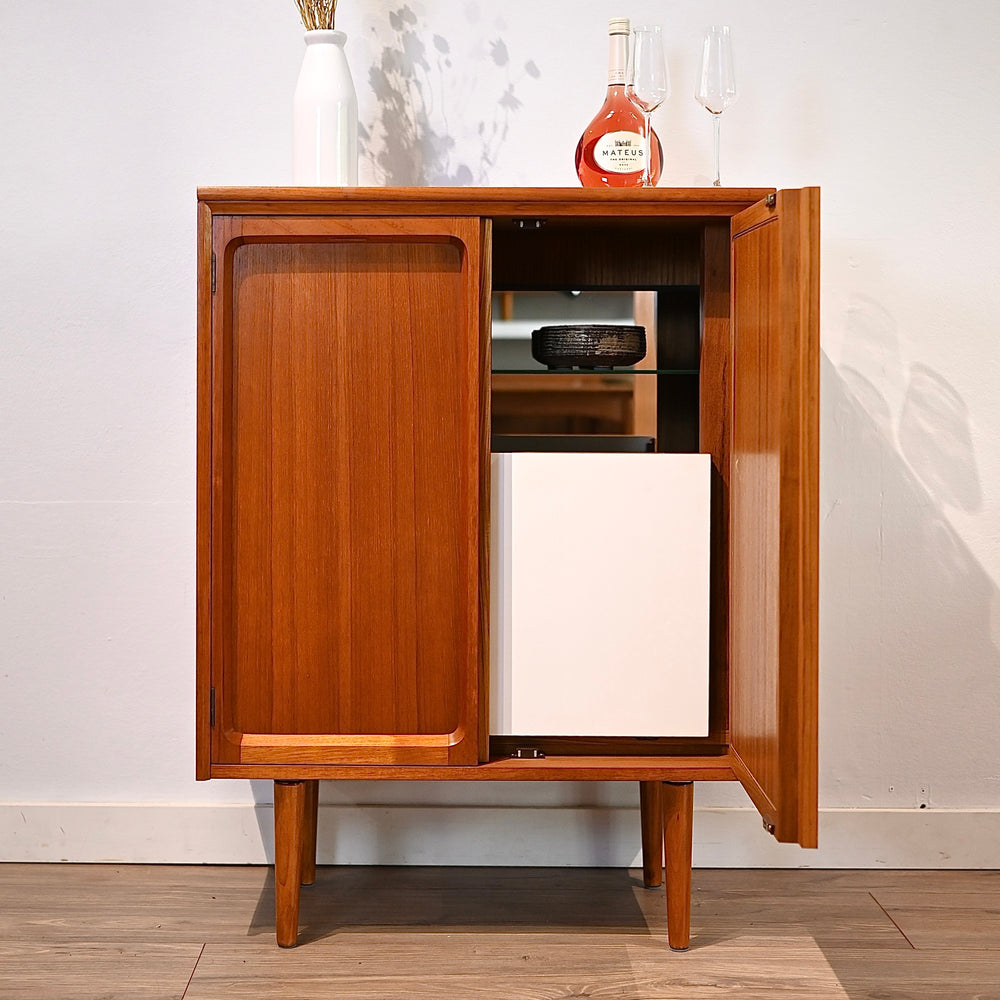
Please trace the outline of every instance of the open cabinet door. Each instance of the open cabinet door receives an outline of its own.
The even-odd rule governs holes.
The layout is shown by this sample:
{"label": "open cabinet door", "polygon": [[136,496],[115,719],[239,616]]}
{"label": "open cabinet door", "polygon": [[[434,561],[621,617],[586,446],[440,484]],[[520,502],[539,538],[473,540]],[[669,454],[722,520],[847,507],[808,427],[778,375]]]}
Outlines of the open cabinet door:
{"label": "open cabinet door", "polygon": [[817,842],[818,532],[819,249],[819,189],[782,191],[735,216],[732,221],[733,410],[730,497],[730,740],[734,769],[764,819],[765,826],[779,840],[813,848]]}

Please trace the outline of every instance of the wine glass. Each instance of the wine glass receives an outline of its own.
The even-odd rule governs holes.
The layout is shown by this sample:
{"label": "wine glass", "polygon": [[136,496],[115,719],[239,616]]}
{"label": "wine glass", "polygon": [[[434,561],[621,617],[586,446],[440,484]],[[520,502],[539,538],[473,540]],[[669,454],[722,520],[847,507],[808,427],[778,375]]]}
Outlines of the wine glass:
{"label": "wine glass", "polygon": [[714,135],[714,161],[715,171],[714,186],[721,186],[719,163],[720,127],[721,114],[737,100],[737,91],[733,68],[731,35],[729,25],[709,27],[705,33],[699,80],[695,95],[697,101],[713,115]]}
{"label": "wine glass", "polygon": [[642,187],[653,187],[651,175],[651,114],[670,95],[670,80],[662,44],[661,30],[659,26],[643,26],[634,28],[634,42],[629,61],[627,95],[644,116],[645,151]]}

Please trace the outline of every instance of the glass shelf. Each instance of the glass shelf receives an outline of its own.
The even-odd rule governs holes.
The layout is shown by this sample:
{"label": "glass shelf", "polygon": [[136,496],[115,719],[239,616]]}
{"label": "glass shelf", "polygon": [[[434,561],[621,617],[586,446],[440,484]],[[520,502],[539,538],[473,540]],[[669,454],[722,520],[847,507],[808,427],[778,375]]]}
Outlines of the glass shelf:
{"label": "glass shelf", "polygon": [[535,452],[558,453],[655,453],[655,437],[646,435],[604,434],[501,434],[491,434],[491,453]]}
{"label": "glass shelf", "polygon": [[600,368],[592,369],[570,368],[551,369],[543,368],[524,368],[522,369],[492,369],[492,375],[514,375],[521,376],[528,375],[537,376],[541,375],[556,376],[617,376],[640,375],[695,376],[699,374],[698,369],[644,369],[622,368]]}

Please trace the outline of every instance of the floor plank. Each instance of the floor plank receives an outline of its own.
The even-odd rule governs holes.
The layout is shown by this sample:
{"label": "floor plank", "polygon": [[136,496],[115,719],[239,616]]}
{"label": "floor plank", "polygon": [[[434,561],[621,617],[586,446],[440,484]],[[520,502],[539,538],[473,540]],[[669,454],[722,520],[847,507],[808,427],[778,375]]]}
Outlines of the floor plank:
{"label": "floor plank", "polygon": [[825,956],[838,982],[851,1000],[1000,1000],[1000,958],[995,953],[971,950],[936,950],[884,951],[840,950],[825,950]]}
{"label": "floor plank", "polygon": [[993,892],[893,890],[873,889],[873,896],[916,949],[935,948],[983,949],[1000,951],[1000,885]]}
{"label": "floor plank", "polygon": [[117,944],[104,943],[38,944],[21,943],[16,945],[0,944],[0,995],[7,1000],[144,1000],[181,1000],[202,950],[201,945]]}
{"label": "floor plank", "polygon": [[[248,935],[248,921],[258,908],[265,886],[274,879],[269,868],[242,866],[144,866],[17,864],[0,864],[0,942],[22,941],[62,943],[78,941],[185,943],[234,940]],[[259,927],[254,933],[273,935],[273,913],[270,928]]]}
{"label": "floor plank", "polygon": [[1000,892],[1000,870],[964,870],[810,869],[766,869],[695,869],[694,878],[703,886],[713,891],[722,890],[729,892],[766,890],[775,891],[789,890],[795,892],[818,890],[828,893],[861,889],[867,891],[878,889],[918,890],[924,892],[977,892],[992,894]]}

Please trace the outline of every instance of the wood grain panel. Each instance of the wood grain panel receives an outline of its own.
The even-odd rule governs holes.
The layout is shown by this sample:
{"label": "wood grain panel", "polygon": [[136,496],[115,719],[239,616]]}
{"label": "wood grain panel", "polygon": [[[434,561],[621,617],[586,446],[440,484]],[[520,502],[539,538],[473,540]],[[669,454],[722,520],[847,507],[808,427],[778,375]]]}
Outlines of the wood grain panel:
{"label": "wood grain panel", "polygon": [[734,768],[778,839],[815,847],[817,830],[818,530],[819,192],[815,189],[779,192],[775,206],[756,207],[733,220],[733,325],[734,335],[732,454],[730,501],[730,591],[731,719]]}
{"label": "wood grain panel", "polygon": [[210,426],[209,453],[209,521],[199,525],[199,546],[208,548],[209,586],[201,588],[210,603],[210,662],[207,670],[218,711],[211,731],[212,761],[238,760],[223,737],[225,727],[221,724],[228,701],[228,681],[223,666],[231,652],[231,636],[227,624],[232,620],[234,595],[228,568],[232,552],[234,527],[227,492],[233,461],[233,365],[232,257],[234,250],[241,242],[242,220],[237,217],[228,216],[212,220],[212,252],[211,275],[202,279],[213,289],[209,351],[210,388],[207,394],[207,409],[199,413],[199,422]]}
{"label": "wood grain panel", "polygon": [[498,219],[572,217],[642,218],[660,216],[700,218],[728,218],[765,198],[774,188],[673,188],[627,189],[542,188],[408,187],[401,188],[203,187],[198,189],[198,198],[219,214],[308,216],[313,215],[381,216],[396,217],[472,216]]}
{"label": "wood grain panel", "polygon": [[[476,765],[423,766],[416,764],[400,764],[400,752],[390,747],[380,751],[376,748],[356,751],[357,762],[347,766],[293,763],[213,765],[212,777],[247,778],[278,778],[288,780],[401,780],[550,781],[555,780],[654,781],[734,780],[733,760],[727,755],[714,756],[698,755],[666,757],[588,756],[521,759],[502,758]],[[297,757],[294,748],[289,748],[288,758]],[[310,752],[306,747],[299,752],[308,757]],[[362,761],[366,755],[372,763],[366,764]]]}
{"label": "wood grain panel", "polygon": [[[228,615],[217,616],[223,639],[222,716],[230,747],[243,747],[242,734],[389,735],[396,738],[394,758],[441,762],[478,759],[478,676],[482,668],[479,549],[481,492],[485,465],[481,381],[483,341],[480,295],[482,237],[479,222],[455,220],[379,225],[371,221],[312,220],[298,239],[283,219],[271,238],[259,219],[226,251],[225,288],[232,318],[223,328],[219,381],[232,379],[219,428],[220,521],[233,532],[216,547],[219,588],[230,603]],[[435,735],[430,753],[405,737]],[[215,759],[246,759],[238,749]]]}
{"label": "wood grain panel", "polygon": [[520,229],[509,219],[494,219],[492,248],[494,291],[611,288],[633,290],[678,285],[694,285],[698,282],[700,229],[688,220],[622,218],[597,219],[580,218],[569,221],[551,217],[541,229]]}
{"label": "wood grain panel", "polygon": [[729,739],[729,541],[730,431],[732,408],[732,337],[730,317],[730,228],[728,224],[714,224],[705,227],[702,246],[701,311],[701,356],[699,370],[699,451],[712,455],[711,571],[709,736],[715,741],[727,743]]}
{"label": "wood grain panel", "polygon": [[[778,227],[772,224],[734,241],[735,308],[733,459],[731,487],[731,562],[730,643],[734,683],[732,691],[732,738],[744,763],[769,796],[779,792],[778,723],[778,662],[780,530],[780,426],[777,412],[782,377],[776,330],[778,303],[777,285]],[[765,821],[776,823],[777,804],[769,798]]]}

